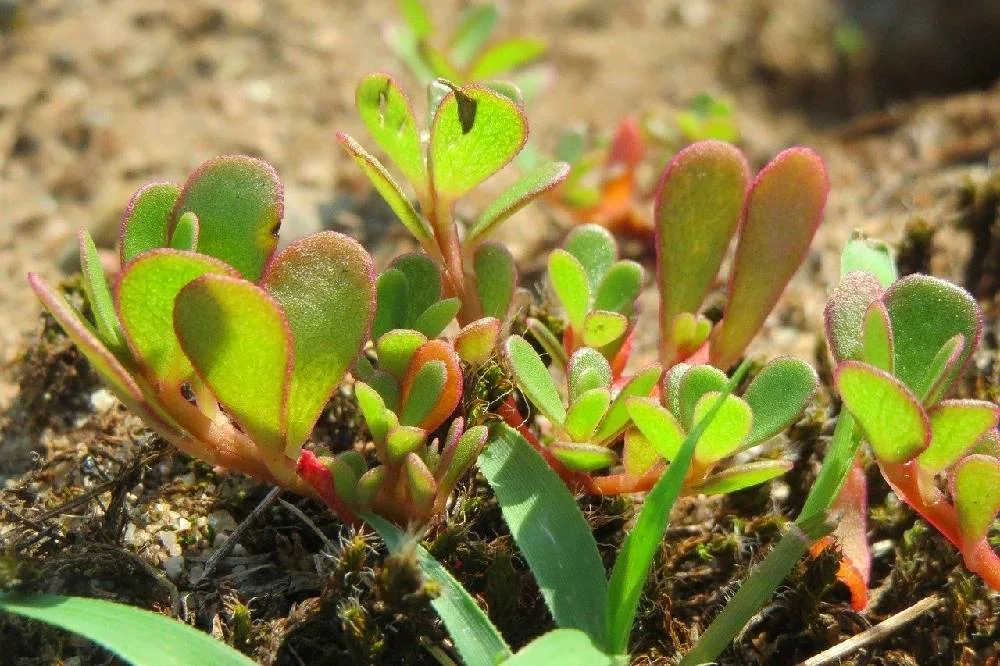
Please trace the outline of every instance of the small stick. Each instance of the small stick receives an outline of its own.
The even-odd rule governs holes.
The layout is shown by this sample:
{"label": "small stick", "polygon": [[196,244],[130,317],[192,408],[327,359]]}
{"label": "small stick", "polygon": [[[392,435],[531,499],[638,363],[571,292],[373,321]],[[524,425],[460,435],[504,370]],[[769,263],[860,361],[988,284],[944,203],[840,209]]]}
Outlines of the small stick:
{"label": "small stick", "polygon": [[887,637],[916,619],[924,613],[937,607],[944,601],[939,595],[931,595],[874,626],[802,662],[799,666],[824,666],[836,662],[861,648]]}
{"label": "small stick", "polygon": [[210,576],[222,561],[232,550],[240,538],[247,532],[254,521],[276,500],[282,489],[276,486],[270,490],[264,498],[239,525],[220,547],[212,554],[206,562],[202,575],[192,584],[197,587]]}

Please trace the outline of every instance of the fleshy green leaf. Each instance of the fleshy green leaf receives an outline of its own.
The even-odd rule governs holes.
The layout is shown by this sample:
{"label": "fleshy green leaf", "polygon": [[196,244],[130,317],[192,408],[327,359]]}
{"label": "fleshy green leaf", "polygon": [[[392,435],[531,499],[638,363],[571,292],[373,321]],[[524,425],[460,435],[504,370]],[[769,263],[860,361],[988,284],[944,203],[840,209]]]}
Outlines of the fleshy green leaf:
{"label": "fleshy green leaf", "polygon": [[401,14],[407,26],[415,38],[420,39],[429,37],[433,31],[433,26],[426,9],[420,0],[398,0],[398,6]]}
{"label": "fleshy green leaf", "polygon": [[588,442],[606,413],[611,401],[611,394],[609,388],[595,388],[584,392],[575,399],[569,409],[564,424],[564,428],[574,442]]}
{"label": "fleshy green leaf", "polygon": [[607,468],[616,462],[617,456],[614,451],[605,447],[593,444],[572,442],[558,442],[550,445],[548,449],[555,458],[571,469],[583,472],[591,472]]}
{"label": "fleshy green leaf", "polygon": [[729,381],[725,374],[717,368],[707,365],[697,365],[690,368],[682,374],[678,387],[678,401],[679,411],[675,414],[685,428],[690,429],[694,422],[694,416],[696,405],[706,393],[720,390]]}
{"label": "fleshy green leaf", "polygon": [[727,248],[740,220],[749,179],[749,168],[741,152],[730,144],[714,141],[706,141],[691,145],[677,154],[663,175],[656,195],[654,216],[656,231],[657,279],[660,297],[661,361],[668,367],[676,361],[670,333],[675,317],[682,312],[696,313],[717,273]]}
{"label": "fleshy green leaf", "polygon": [[293,243],[278,255],[268,268],[262,281],[263,285],[282,307],[291,329],[294,346],[294,365],[289,381],[287,420],[288,456],[297,457],[297,449],[310,435],[317,418],[368,339],[374,311],[375,271],[372,259],[360,244],[343,234],[327,231],[308,236]]}
{"label": "fleshy green leaf", "polygon": [[418,213],[401,187],[382,164],[351,137],[343,133],[338,133],[335,137],[342,147],[367,176],[372,184],[402,223],[421,244],[431,243],[433,234],[427,221]]}
{"label": "fleshy green leaf", "polygon": [[390,430],[386,438],[386,450],[388,458],[385,462],[399,463],[406,455],[420,450],[424,445],[427,435],[426,431],[419,427],[408,425],[401,425]]}
{"label": "fleshy green leaf", "polygon": [[429,308],[440,299],[442,286],[440,271],[434,261],[424,253],[413,252],[398,256],[391,264],[391,268],[401,271],[407,277],[408,287],[407,303],[408,307],[405,321],[409,327]]}
{"label": "fleshy green leaf", "polygon": [[483,212],[472,226],[468,234],[465,242],[469,244],[477,242],[491,233],[495,228],[533,200],[560,184],[569,174],[570,166],[564,162],[547,162],[537,166],[523,175],[496,198]]}
{"label": "fleshy green leaf", "polygon": [[96,332],[103,344],[116,355],[127,353],[110,289],[94,241],[88,232],[81,230],[79,234],[79,247],[84,290],[93,315]]}
{"label": "fleshy green leaf", "polygon": [[802,413],[812,399],[817,389],[818,379],[815,371],[810,365],[799,359],[791,357],[779,357],[766,364],[748,386],[742,397],[751,408],[753,415],[753,423],[747,439],[747,445],[751,446],[767,440],[776,435],[794,422]]}
{"label": "fleshy green leaf", "polygon": [[621,338],[627,331],[629,322],[625,316],[616,312],[601,310],[596,310],[587,314],[583,328],[583,344],[589,347],[600,348],[613,343]]}
{"label": "fleshy green leaf", "polygon": [[875,277],[883,288],[887,288],[895,282],[898,278],[895,260],[888,245],[882,242],[855,237],[851,239],[845,247],[841,255],[841,278],[854,271],[862,271],[870,274]]}
{"label": "fleshy green leaf", "polygon": [[400,416],[400,422],[405,425],[416,425],[422,422],[436,406],[439,397],[447,380],[447,370],[443,362],[432,360],[421,365],[413,372],[409,391],[403,400]]}
{"label": "fleshy green leaf", "polygon": [[379,275],[376,282],[376,298],[377,306],[372,326],[371,338],[377,340],[390,331],[407,326],[407,315],[409,304],[409,287],[407,277],[399,270],[388,268]]}
{"label": "fleshy green leaf", "polygon": [[615,262],[606,272],[598,285],[593,305],[595,309],[607,310],[627,315],[632,313],[634,304],[640,293],[644,276],[644,271],[641,265],[633,261],[626,260]]}
{"label": "fleshy green leaf", "polygon": [[368,507],[377,497],[382,488],[389,477],[389,471],[386,466],[381,465],[371,468],[361,476],[356,484],[355,495],[358,506],[364,507]]}
{"label": "fleshy green leaf", "polygon": [[925,381],[927,388],[920,396],[924,404],[929,405],[936,403],[949,388],[954,378],[953,371],[957,368],[965,349],[966,340],[964,335],[957,333],[954,337],[945,342],[932,359],[927,368]]}
{"label": "fleshy green leaf", "polygon": [[455,318],[461,307],[461,301],[457,298],[447,298],[430,305],[416,320],[413,325],[414,329],[418,330],[429,338],[434,338],[440,335],[444,330]]}
{"label": "fleshy green leaf", "polygon": [[198,240],[200,231],[200,225],[197,216],[194,212],[188,211],[179,217],[172,233],[169,244],[171,248],[179,250],[190,251],[197,251]]}
{"label": "fleshy green leaf", "polygon": [[[409,368],[403,378],[401,404],[405,406],[403,412],[416,419],[414,424],[430,432],[435,431],[456,409],[461,399],[463,383],[463,378],[459,358],[455,351],[449,344],[439,340],[429,340],[419,347],[412,357]],[[437,387],[437,382],[422,377],[422,368],[433,363],[440,363],[445,370],[443,383],[440,390],[435,390],[433,404],[428,411],[421,406],[425,398],[416,395],[429,386]],[[416,406],[408,408],[411,403]]]}
{"label": "fleshy green leaf", "polygon": [[670,367],[663,373],[661,387],[661,401],[674,415],[679,417],[681,413],[680,398],[680,386],[684,376],[693,366],[686,363],[679,363]]}
{"label": "fleshy green leaf", "polygon": [[926,275],[910,275],[898,281],[883,297],[892,324],[895,346],[895,375],[919,397],[926,397],[934,378],[929,370],[935,357],[942,346],[957,334],[964,336],[965,348],[942,382],[940,394],[947,390],[964,367],[972,351],[978,347],[982,333],[981,315],[977,303],[968,292],[944,280]]}
{"label": "fleshy green leaf", "polygon": [[506,319],[517,281],[517,272],[513,257],[504,245],[488,241],[477,248],[473,257],[473,268],[476,278],[477,295],[484,315],[494,317],[502,321]]}
{"label": "fleshy green leaf", "polygon": [[537,59],[546,52],[546,46],[543,41],[531,38],[512,38],[496,44],[485,51],[478,59],[473,67],[470,77],[473,80],[484,80],[499,76],[522,67]]}
{"label": "fleshy green leaf", "polygon": [[384,441],[391,425],[393,425],[388,416],[388,411],[380,394],[373,388],[362,382],[355,382],[354,387],[355,395],[363,416],[374,441],[379,442]]}
{"label": "fleshy green leaf", "polygon": [[888,313],[883,303],[879,300],[872,303],[865,317],[862,334],[862,360],[892,374],[894,365],[894,350],[893,335]]}
{"label": "fleshy green leaf", "polygon": [[454,445],[447,448],[442,452],[439,471],[437,475],[441,486],[447,489],[452,488],[480,454],[486,444],[488,436],[488,429],[484,424],[471,428],[455,440]]}
{"label": "fleshy green leaf", "polygon": [[378,145],[392,160],[415,187],[422,187],[426,180],[423,151],[414,115],[409,100],[394,79],[385,73],[373,73],[364,77],[357,86],[355,96],[356,108],[369,133]]}
{"label": "fleshy green leaf", "polygon": [[526,320],[526,327],[527,331],[549,357],[554,364],[560,368],[565,369],[568,360],[563,342],[557,338],[551,330],[542,322],[529,316]]}
{"label": "fleshy green leaf", "polygon": [[689,357],[700,349],[708,339],[713,327],[712,322],[703,315],[683,311],[674,317],[670,335],[674,357],[685,359]]}
{"label": "fleshy green leaf", "polygon": [[586,273],[589,294],[596,294],[602,280],[614,263],[617,257],[617,248],[613,236],[605,227],[595,224],[586,224],[577,227],[568,235],[563,245],[564,250],[577,259]]}
{"label": "fleshy green leaf", "polygon": [[194,212],[199,222],[198,252],[217,258],[232,266],[248,280],[258,280],[275,250],[284,208],[282,184],[275,170],[264,161],[242,155],[229,155],[212,159],[200,166],[188,179],[176,202],[168,235],[172,236],[178,219],[188,211]]}
{"label": "fleshy green leaf", "polygon": [[638,430],[631,427],[625,434],[622,452],[622,462],[626,474],[636,477],[640,477],[645,474],[659,461],[664,460],[655,446]]}
{"label": "fleshy green leaf", "polygon": [[959,462],[953,473],[952,490],[958,515],[959,528],[964,542],[975,542],[985,538],[1000,508],[1000,459],[982,455],[970,455]]}
{"label": "fleshy green leaf", "polygon": [[152,249],[166,247],[168,243],[168,229],[171,213],[180,193],[180,188],[176,185],[168,183],[151,183],[138,190],[131,198],[122,216],[119,228],[119,247],[121,263],[123,266],[139,254]]}
{"label": "fleshy green leaf", "polygon": [[570,253],[561,249],[555,249],[550,253],[548,261],[548,276],[554,290],[562,305],[573,328],[580,331],[584,329],[585,319],[591,303],[591,294],[588,282],[588,276],[582,263]]}
{"label": "fleshy green leaf", "polygon": [[501,323],[498,319],[491,317],[485,317],[474,321],[461,329],[454,341],[454,346],[460,358],[466,363],[472,366],[479,366],[487,362],[491,357],[496,349],[500,337]]}
{"label": "fleshy green leaf", "polygon": [[173,312],[173,323],[181,346],[200,377],[259,447],[272,452],[283,452],[287,418],[288,379],[292,371],[294,356],[290,327],[279,304],[263,289],[249,282],[226,275],[207,274],[187,284],[177,295]]}
{"label": "fleshy green leaf", "polygon": [[580,629],[603,645],[606,630],[607,590],[604,567],[589,525],[566,486],[545,461],[516,431],[504,425],[497,425],[490,442],[479,459],[479,467],[495,493],[505,519],[536,581],[557,625],[563,628]]}
{"label": "fleshy green leaf", "polygon": [[554,424],[562,424],[566,416],[566,411],[553,379],[537,351],[522,337],[513,334],[506,342],[505,349],[507,359],[518,386],[527,399]]}
{"label": "fleshy green leaf", "polygon": [[792,469],[793,465],[790,461],[778,460],[754,462],[727,468],[721,472],[711,475],[693,489],[693,492],[709,495],[731,493],[761,484],[778,477]]}
{"label": "fleshy green leaf", "polygon": [[939,403],[929,412],[931,435],[930,445],[918,457],[918,463],[921,467],[934,473],[940,472],[951,466],[983,436],[998,424],[998,407],[990,402],[974,400],[947,400]]}
{"label": "fleshy green leaf", "polygon": [[840,364],[835,373],[836,386],[845,406],[858,421],[877,458],[890,463],[900,463],[910,460],[926,448],[931,437],[930,422],[919,401],[899,379],[873,366],[853,361],[845,361]]}
{"label": "fleshy green leaf", "polygon": [[173,326],[173,315],[175,300],[182,289],[193,280],[207,274],[237,276],[233,269],[219,261],[205,255],[168,249],[157,249],[146,252],[131,262],[121,274],[116,287],[118,313],[125,336],[136,359],[157,381],[177,386],[191,375],[192,365],[182,351]]}
{"label": "fleshy green leaf", "polygon": [[13,613],[59,627],[85,637],[132,664],[156,664],[160,666],[187,666],[193,664],[211,664],[219,666],[252,666],[255,662],[219,640],[180,621],[144,609],[100,599],[44,595],[31,596],[14,593],[0,593],[0,611]]}
{"label": "fleshy green leaf", "polygon": [[662,368],[655,364],[640,370],[634,374],[617,395],[611,405],[606,416],[592,439],[597,443],[606,445],[611,443],[626,427],[629,421],[629,417],[626,404],[629,397],[646,397],[652,392],[658,381],[662,372]]}
{"label": "fleshy green leaf", "polygon": [[652,444],[659,455],[668,461],[674,459],[684,439],[685,434],[675,416],[657,403],[654,399],[642,397],[634,397],[627,400],[626,404],[629,416],[636,427],[646,440]]}
{"label": "fleshy green leaf", "polygon": [[863,336],[865,317],[871,305],[882,297],[884,289],[875,277],[866,272],[852,271],[842,278],[829,297],[824,310],[824,322],[826,336],[834,361],[853,360],[861,360],[863,355]]}
{"label": "fleshy green leaf", "polygon": [[825,168],[819,155],[806,148],[799,147],[782,151],[757,175],[747,196],[746,211],[730,275],[727,301],[723,318],[713,332],[711,342],[711,362],[718,367],[727,367],[736,361],[759,330],[791,278],[804,260],[816,230],[823,216],[829,185]]}
{"label": "fleshy green leaf", "polygon": [[427,337],[417,331],[409,329],[395,329],[380,337],[376,343],[376,351],[379,361],[379,367],[397,379],[401,380],[410,364],[412,358],[418,348],[427,341]]}
{"label": "fleshy green leaf", "polygon": [[[464,68],[484,46],[492,34],[499,18],[499,7],[492,3],[485,3],[471,6],[463,13],[462,20],[452,37],[450,45],[451,54],[457,66]],[[483,77],[471,77],[472,81]]]}
{"label": "fleshy green leaf", "polygon": [[[726,398],[714,419],[704,431],[695,450],[695,459],[702,464],[712,464],[747,447],[746,441],[752,426],[753,413],[749,405],[744,400],[731,395]],[[702,395],[695,407],[693,417],[694,424],[699,423],[712,408],[719,393],[713,391]]]}
{"label": "fleshy green leaf", "polygon": [[335,457],[325,461],[327,467],[330,471],[334,492],[338,499],[348,506],[357,506],[357,481],[367,471],[364,457],[355,451],[345,451]]}
{"label": "fleshy green leaf", "polygon": [[471,85],[453,91],[444,97],[434,116],[430,134],[429,157],[434,191],[449,199],[456,199],[501,169],[519,152],[527,137],[527,124],[521,108],[509,99],[483,86]]}
{"label": "fleshy green leaf", "polygon": [[611,386],[612,375],[609,363],[604,356],[592,348],[585,347],[576,351],[569,360],[567,367],[567,380],[569,391],[569,398],[572,403],[585,392],[595,388],[607,388]]}
{"label": "fleshy green leaf", "polygon": [[437,488],[436,482],[432,474],[423,461],[416,453],[410,453],[405,456],[404,465],[407,476],[409,494],[417,509],[422,512],[428,511],[433,504]]}

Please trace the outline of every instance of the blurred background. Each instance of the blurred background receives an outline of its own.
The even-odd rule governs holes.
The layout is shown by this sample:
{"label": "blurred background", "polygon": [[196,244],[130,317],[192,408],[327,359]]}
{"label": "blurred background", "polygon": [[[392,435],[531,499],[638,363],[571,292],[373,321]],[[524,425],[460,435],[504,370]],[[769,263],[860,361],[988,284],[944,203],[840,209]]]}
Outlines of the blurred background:
{"label": "blurred background", "polygon": [[[997,216],[980,190],[1000,157],[1000,2],[993,0],[679,0],[630,1],[574,0],[500,2],[491,40],[527,36],[542,45],[527,106],[534,152],[556,153],[569,127],[600,155],[625,118],[635,120],[647,142],[646,161],[638,171],[641,184],[684,142],[704,135],[735,139],[758,166],[787,144],[808,143],[822,152],[830,168],[834,191],[807,276],[797,282],[778,327],[808,328],[818,324],[823,291],[836,266],[835,253],[855,227],[894,242],[925,242],[931,249],[915,258],[936,272],[959,278],[976,238],[987,244]],[[283,242],[321,228],[343,229],[365,240],[377,258],[386,258],[407,239],[332,138],[340,130],[368,141],[352,107],[355,82],[373,69],[396,73],[423,114],[422,75],[397,57],[403,17],[396,2],[312,0],[0,0],[0,362],[9,363],[21,347],[24,330],[37,330],[36,305],[23,279],[29,269],[56,279],[75,268],[75,230],[86,226],[104,249],[113,249],[120,212],[136,187],[151,180],[181,181],[199,162],[220,153],[245,152],[273,162],[286,184]],[[581,214],[571,206],[554,203],[523,211],[507,231],[528,270],[540,248],[553,244]],[[429,2],[434,28],[426,41],[443,49],[472,2]],[[631,252],[643,253],[641,231]],[[642,186],[636,192],[637,210],[643,210]],[[0,403],[14,391],[4,384]]]}

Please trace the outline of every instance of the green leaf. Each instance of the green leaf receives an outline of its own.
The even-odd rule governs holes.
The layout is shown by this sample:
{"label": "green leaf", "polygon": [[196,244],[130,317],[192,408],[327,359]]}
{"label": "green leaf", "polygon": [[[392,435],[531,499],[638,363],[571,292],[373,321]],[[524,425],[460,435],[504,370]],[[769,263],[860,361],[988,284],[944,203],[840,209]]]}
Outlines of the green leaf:
{"label": "green leaf", "polygon": [[934,380],[931,363],[942,347],[957,334],[964,336],[965,348],[942,382],[939,393],[945,392],[961,372],[973,350],[978,347],[982,333],[981,315],[975,299],[963,289],[944,280],[926,275],[910,275],[898,281],[883,297],[892,324],[895,346],[895,375],[919,397],[926,397]]}
{"label": "green leaf", "polygon": [[441,295],[442,284],[440,271],[436,263],[426,254],[418,252],[412,252],[397,256],[389,267],[400,271],[406,276],[408,284],[406,324],[410,328],[424,312],[440,299]]}
{"label": "green leaf", "polygon": [[431,305],[421,314],[413,324],[414,328],[430,338],[434,338],[440,335],[444,330],[455,318],[461,307],[461,301],[457,298],[447,298]]}
{"label": "green leaf", "polygon": [[355,103],[357,110],[369,133],[378,145],[392,160],[415,187],[423,187],[427,180],[422,147],[414,115],[409,100],[394,79],[385,73],[373,73],[363,77],[356,88]]}
{"label": "green leaf", "polygon": [[694,422],[694,415],[697,404],[705,394],[721,390],[729,380],[725,374],[717,368],[707,365],[699,365],[691,367],[682,374],[677,391],[679,411],[675,413],[684,428],[690,429]]}
{"label": "green leaf", "polygon": [[584,322],[583,333],[583,344],[589,347],[600,348],[613,343],[623,337],[628,330],[629,321],[624,315],[614,312],[603,310],[596,310],[587,314]]}
{"label": "green leaf", "polygon": [[510,368],[521,391],[534,406],[554,424],[560,425],[565,421],[566,411],[553,379],[537,351],[522,337],[513,334],[506,342],[505,351]]}
{"label": "green leaf", "polygon": [[354,392],[363,416],[374,441],[379,442],[384,441],[392,424],[389,418],[388,411],[380,394],[367,384],[359,381],[354,383]]}
{"label": "green leaf", "polygon": [[712,408],[687,436],[667,470],[646,497],[633,528],[628,534],[616,559],[609,584],[606,623],[608,631],[607,651],[611,653],[626,653],[640,598],[655,556],[665,533],[671,511],[682,490],[698,442],[706,428],[710,427],[716,415],[735,386],[739,384],[749,367],[749,361],[744,361],[716,400]]}
{"label": "green leaf", "polygon": [[917,458],[920,467],[934,473],[940,472],[950,467],[984,435],[998,424],[998,408],[993,403],[975,400],[946,400],[937,404],[929,412],[931,435],[930,444]]}
{"label": "green leaf", "polygon": [[790,461],[778,460],[769,460],[749,463],[728,468],[718,473],[709,476],[692,490],[693,492],[707,495],[726,494],[735,492],[764,483],[778,477],[791,470],[793,465]]}
{"label": "green leaf", "polygon": [[287,412],[287,456],[297,457],[298,448],[308,438],[319,415],[367,341],[374,313],[375,269],[371,258],[361,245],[348,236],[330,231],[310,235],[291,244],[277,256],[267,270],[261,283],[281,306],[290,325],[294,346],[294,365],[289,381]]}
{"label": "green leaf", "polygon": [[379,275],[376,281],[376,301],[377,305],[372,327],[371,338],[377,340],[392,330],[406,327],[407,319],[409,288],[408,281],[405,275],[399,270],[388,268]]}
{"label": "green leaf", "polygon": [[473,598],[450,573],[421,546],[410,541],[411,537],[387,521],[375,515],[368,514],[361,517],[376,529],[392,553],[399,554],[409,552],[412,547],[425,574],[440,587],[440,595],[430,602],[445,624],[458,652],[466,666],[495,666],[509,657],[511,652],[499,632]]}
{"label": "green leaf", "polygon": [[469,244],[477,242],[494,231],[496,227],[532,201],[560,184],[569,174],[570,166],[563,162],[548,162],[541,164],[524,174],[496,198],[483,212],[470,229],[465,242]]}
{"label": "green leaf", "polygon": [[706,141],[691,145],[677,154],[663,175],[655,199],[654,217],[656,230],[657,280],[660,298],[661,361],[668,367],[676,362],[674,346],[670,335],[675,317],[682,312],[696,313],[716,275],[741,217],[749,176],[749,168],[741,152],[731,145],[715,141]]}
{"label": "green leaf", "polygon": [[551,330],[542,322],[529,316],[526,320],[526,330],[543,350],[550,358],[552,363],[558,368],[565,369],[568,359],[563,342],[555,336]]}
{"label": "green leaf", "polygon": [[195,213],[189,211],[180,216],[173,230],[169,244],[171,248],[179,250],[190,251],[197,251],[198,240],[200,231],[200,224]]}
{"label": "green leaf", "polygon": [[557,442],[550,445],[548,449],[552,455],[570,469],[587,473],[597,471],[613,465],[618,458],[614,451],[602,446],[587,443],[567,442]]}
{"label": "green leaf", "polygon": [[435,479],[421,458],[414,452],[407,454],[403,463],[407,477],[409,493],[412,500],[418,511],[423,512],[429,511],[434,502],[437,486]]}
{"label": "green leaf", "polygon": [[172,236],[178,219],[188,211],[194,212],[199,222],[198,252],[221,260],[232,266],[248,280],[255,281],[261,276],[277,245],[277,236],[284,209],[282,184],[275,170],[264,161],[242,155],[227,155],[210,160],[199,167],[188,179],[176,202],[168,235]]}
{"label": "green leaf", "polygon": [[862,334],[862,360],[892,374],[894,366],[894,350],[893,335],[888,313],[883,303],[879,300],[871,304],[865,317]]}
{"label": "green leaf", "polygon": [[447,490],[453,488],[461,476],[473,463],[480,454],[488,439],[488,429],[484,424],[469,429],[459,437],[455,438],[454,445],[448,447],[443,451],[437,475],[440,485]]}
{"label": "green leaf", "polygon": [[429,37],[433,31],[433,25],[428,14],[426,9],[420,0],[398,0],[398,8],[407,26],[415,38],[422,39]]}
{"label": "green leaf", "polygon": [[583,265],[579,260],[567,251],[560,249],[555,249],[550,253],[548,261],[548,275],[553,288],[566,313],[572,327],[580,332],[584,329],[585,319],[590,307],[591,297],[587,274]]}
{"label": "green leaf", "polygon": [[259,447],[271,453],[283,451],[287,420],[288,379],[292,372],[294,356],[290,327],[280,306],[266,291],[252,283],[226,275],[207,274],[187,284],[177,295],[173,315],[174,327],[181,346],[200,377]]}
{"label": "green leaf", "polygon": [[662,368],[658,365],[654,364],[636,372],[615,397],[604,419],[593,438],[596,443],[609,444],[624,431],[629,421],[629,416],[626,403],[629,397],[644,397],[649,395],[656,385],[662,372]]}
{"label": "green leaf", "polygon": [[672,413],[658,404],[655,399],[642,397],[634,397],[627,400],[626,404],[628,413],[635,426],[646,440],[654,447],[659,456],[669,461],[675,458],[684,440],[685,434],[680,424]]}
{"label": "green leaf", "polygon": [[841,278],[845,277],[852,271],[862,271],[868,273],[875,277],[883,288],[889,288],[898,278],[895,260],[888,245],[883,242],[854,237],[846,245],[841,255]]}
{"label": "green leaf", "polygon": [[573,629],[557,628],[530,642],[509,659],[503,662],[504,666],[551,666],[555,664],[585,664],[589,666],[620,666],[624,660],[605,654],[586,633]]}
{"label": "green leaf", "polygon": [[955,376],[951,373],[957,368],[965,347],[966,340],[964,335],[958,334],[944,343],[928,365],[925,382],[927,387],[919,396],[924,404],[929,405],[936,403],[949,388]]}
{"label": "green leaf", "polygon": [[532,572],[555,622],[560,628],[580,629],[599,645],[604,645],[606,633],[605,620],[608,601],[604,567],[590,528],[569,490],[544,460],[517,432],[505,425],[497,425],[492,432],[491,440],[479,459],[479,468],[495,492],[506,522]]}
{"label": "green leaf", "polygon": [[116,285],[118,312],[124,334],[137,361],[159,383],[177,386],[191,375],[192,365],[182,351],[173,326],[173,310],[178,293],[193,280],[207,274],[237,276],[233,269],[219,261],[205,255],[168,249],[155,249],[140,255],[125,268]]}
{"label": "green leaf", "polygon": [[367,176],[372,184],[401,222],[421,244],[429,244],[433,242],[433,234],[428,223],[417,211],[401,187],[382,164],[351,137],[343,133],[338,133],[335,139]]}
{"label": "green leaf", "polygon": [[727,302],[722,320],[712,333],[710,362],[719,367],[728,367],[740,356],[761,327],[791,278],[805,259],[814,234],[823,216],[829,185],[825,168],[819,155],[807,148],[798,147],[782,151],[757,175],[747,196],[746,211],[730,275]]}
{"label": "green leaf", "polygon": [[424,40],[418,39],[407,26],[398,24],[391,24],[386,27],[384,32],[386,44],[391,50],[411,72],[418,81],[425,82],[432,81],[436,76],[420,52],[419,46]]}
{"label": "green leaf", "polygon": [[434,116],[430,134],[429,156],[434,190],[441,196],[451,200],[460,197],[505,166],[520,150],[527,137],[527,124],[521,108],[509,99],[483,86],[471,85],[453,91],[444,97]]}
{"label": "green leaf", "polygon": [[919,401],[899,379],[873,366],[853,361],[845,361],[838,366],[835,375],[835,384],[845,406],[857,420],[878,459],[891,463],[900,463],[910,460],[926,448],[931,437],[930,422]]}
{"label": "green leaf", "polygon": [[160,666],[187,666],[191,664],[211,664],[221,666],[253,666],[253,661],[217,639],[182,622],[144,609],[100,599],[44,595],[24,595],[16,593],[0,593],[0,610],[47,623],[83,636],[110,651],[122,659],[133,664],[156,664]]}
{"label": "green leaf", "polygon": [[443,362],[432,360],[420,366],[413,375],[411,388],[402,402],[400,421],[403,425],[416,425],[421,423],[431,412],[436,406],[439,398],[447,380],[447,370]]}
{"label": "green leaf", "polygon": [[[361,476],[358,481],[355,488],[355,498],[358,506],[363,507],[369,507],[377,497],[389,478],[389,469],[384,465],[380,465],[370,469]],[[382,454],[379,450],[379,456],[382,460]],[[387,453],[385,459],[389,459]]]}
{"label": "green leaf", "polygon": [[586,224],[577,227],[568,235],[563,245],[564,250],[577,259],[585,272],[587,280],[589,294],[596,294],[603,278],[611,268],[617,258],[617,249],[613,236],[605,227],[595,224]]}
{"label": "green leaf", "polygon": [[102,343],[117,356],[128,355],[109,286],[93,239],[87,231],[81,230],[79,234],[79,247],[84,290],[93,315],[96,332]]}
{"label": "green leaf", "polygon": [[746,444],[751,446],[767,440],[776,435],[797,420],[814,397],[818,384],[818,376],[810,365],[796,358],[784,356],[776,358],[765,365],[747,387],[742,397],[752,410],[753,416],[752,426]]}
{"label": "green leaf", "polygon": [[978,454],[968,456],[959,462],[953,473],[952,490],[958,515],[959,529],[964,543],[975,542],[985,538],[1000,508],[1000,459]]}
{"label": "green leaf", "polygon": [[504,75],[526,65],[542,56],[547,49],[545,44],[542,40],[530,38],[512,38],[496,44],[485,51],[478,59],[472,69],[471,80],[484,80]]}
{"label": "green leaf", "polygon": [[605,416],[611,401],[610,388],[594,388],[584,392],[575,399],[569,409],[563,426],[567,433],[574,442],[587,442],[593,435],[598,425]]}
{"label": "green leaf", "polygon": [[624,260],[614,263],[605,274],[598,285],[593,305],[595,309],[617,312],[629,316],[633,311],[635,302],[641,292],[644,273],[643,267],[634,261]]}
{"label": "green leaf", "polygon": [[386,439],[386,451],[388,458],[383,462],[390,463],[398,463],[408,454],[418,451],[424,446],[427,436],[426,431],[418,427],[409,425],[401,425],[389,430]]}
{"label": "green leaf", "polygon": [[[468,65],[489,39],[495,28],[499,17],[499,8],[491,2],[472,6],[463,13],[462,20],[452,37],[450,44],[450,50],[452,58],[457,66],[463,68]],[[470,80],[479,80],[484,77],[470,77]]]}
{"label": "green leaf", "polygon": [[483,314],[504,321],[507,317],[517,280],[517,272],[513,257],[504,245],[499,243],[487,242],[477,248],[473,257],[473,270],[476,277],[477,294]]}
{"label": "green leaf", "polygon": [[119,247],[121,263],[123,266],[141,253],[152,249],[165,247],[168,243],[168,228],[171,214],[180,192],[180,187],[169,183],[151,183],[138,190],[131,198],[122,216],[119,228]]}
{"label": "green leaf", "polygon": [[493,355],[499,341],[502,324],[499,320],[493,317],[485,317],[474,321],[461,329],[454,341],[454,347],[462,361],[472,366],[480,366],[487,362]]}
{"label": "green leaf", "polygon": [[387,372],[398,380],[402,379],[417,349],[428,340],[425,335],[417,331],[409,329],[395,329],[380,337],[376,343],[376,352],[379,362],[379,367]]}
{"label": "green leaf", "polygon": [[655,464],[663,459],[655,446],[639,430],[631,428],[625,432],[622,454],[622,463],[626,474],[636,477],[640,477],[647,473]]}
{"label": "green leaf", "polygon": [[873,303],[880,300],[885,291],[875,277],[865,272],[853,271],[844,276],[828,298],[824,313],[825,333],[834,361],[853,360],[861,360],[863,355],[863,333],[866,314]]}
{"label": "green leaf", "polygon": [[705,343],[708,339],[713,327],[713,323],[703,315],[683,311],[674,317],[672,327],[670,331],[670,337],[674,358],[682,358],[686,359],[697,352]]}
{"label": "green leaf", "polygon": [[357,505],[357,484],[360,477],[367,471],[364,457],[356,451],[345,451],[328,460],[324,461],[330,472],[334,491],[337,497],[345,504],[352,507]]}
{"label": "green leaf", "polygon": [[[731,395],[726,397],[712,422],[704,431],[695,451],[695,458],[701,465],[710,465],[748,447],[746,442],[752,426],[753,413],[749,405],[742,399]],[[713,391],[703,395],[696,404],[692,421],[697,424],[713,409],[718,393]]]}
{"label": "green leaf", "polygon": [[584,392],[597,388],[607,388],[611,386],[612,376],[610,366],[606,358],[599,352],[591,348],[585,347],[578,350],[570,357],[567,367],[567,380],[570,402],[575,402]]}

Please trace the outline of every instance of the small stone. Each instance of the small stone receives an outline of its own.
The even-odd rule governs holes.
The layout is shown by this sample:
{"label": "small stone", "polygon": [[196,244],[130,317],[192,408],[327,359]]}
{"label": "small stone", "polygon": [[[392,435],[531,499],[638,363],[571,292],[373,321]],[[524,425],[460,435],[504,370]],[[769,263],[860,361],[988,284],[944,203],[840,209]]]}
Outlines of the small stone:
{"label": "small stone", "polygon": [[209,527],[217,533],[230,532],[236,529],[238,525],[232,516],[227,511],[221,510],[213,512],[207,516],[207,523]]}
{"label": "small stone", "polygon": [[163,560],[162,565],[165,572],[170,579],[175,580],[179,578],[184,568],[185,561],[183,556],[172,556]]}
{"label": "small stone", "polygon": [[172,531],[163,530],[157,533],[157,538],[166,549],[168,553],[171,557],[178,557],[181,553],[181,548],[176,538],[176,534]]}
{"label": "small stone", "polygon": [[114,394],[104,387],[95,391],[90,396],[89,401],[93,410],[99,414],[103,414],[108,412],[114,408],[118,401]]}

